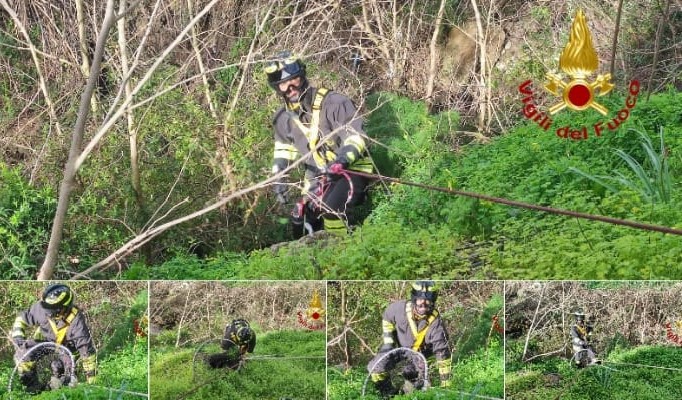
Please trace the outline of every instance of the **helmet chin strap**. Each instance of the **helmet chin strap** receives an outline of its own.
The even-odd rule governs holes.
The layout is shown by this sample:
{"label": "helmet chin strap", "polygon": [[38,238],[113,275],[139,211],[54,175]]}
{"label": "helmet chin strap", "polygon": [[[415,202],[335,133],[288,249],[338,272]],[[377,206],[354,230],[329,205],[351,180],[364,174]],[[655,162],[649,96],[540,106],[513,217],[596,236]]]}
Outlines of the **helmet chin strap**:
{"label": "helmet chin strap", "polygon": [[286,109],[289,111],[298,111],[300,108],[300,102],[291,102],[287,99],[285,98]]}

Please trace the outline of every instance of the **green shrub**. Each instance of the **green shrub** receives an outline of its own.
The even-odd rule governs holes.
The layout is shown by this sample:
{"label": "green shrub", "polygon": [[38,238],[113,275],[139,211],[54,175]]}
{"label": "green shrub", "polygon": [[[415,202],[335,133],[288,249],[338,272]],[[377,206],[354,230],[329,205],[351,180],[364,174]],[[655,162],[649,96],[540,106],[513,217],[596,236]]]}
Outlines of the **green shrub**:
{"label": "green shrub", "polygon": [[0,279],[31,279],[37,271],[37,265],[42,261],[49,238],[52,221],[56,207],[55,193],[49,187],[37,188],[28,183],[17,168],[9,168],[0,162],[0,272]]}

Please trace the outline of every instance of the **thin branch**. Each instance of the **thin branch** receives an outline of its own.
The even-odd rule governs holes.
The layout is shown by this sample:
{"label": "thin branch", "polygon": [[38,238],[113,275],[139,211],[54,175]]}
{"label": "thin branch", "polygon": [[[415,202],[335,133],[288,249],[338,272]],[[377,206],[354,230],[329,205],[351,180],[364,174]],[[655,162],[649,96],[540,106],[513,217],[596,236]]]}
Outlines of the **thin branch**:
{"label": "thin branch", "polygon": [[[195,24],[206,14],[211,10],[219,0],[213,0],[206,5],[202,11],[193,18],[189,23],[177,36],[174,40],[157,58],[137,84],[132,92],[132,97],[138,93],[169,55],[178,45],[184,38]],[[76,162],[75,168],[77,171],[88,156],[104,136],[125,112],[130,102],[128,98],[117,110],[108,121],[107,121],[100,127],[91,140],[79,156]]]}
{"label": "thin branch", "polygon": [[0,0],[0,4],[10,16],[16,26],[24,37],[31,55],[38,77],[41,90],[47,106],[51,121],[55,124],[55,127],[59,136],[62,136],[62,132],[61,125],[57,117],[51,97],[48,91],[41,65],[38,56],[37,50],[24,26],[16,13],[8,4],[6,0]]}
{"label": "thin branch", "polygon": [[[108,0],[101,30],[98,36],[90,74],[80,100],[80,104],[76,122],[71,139],[71,144],[68,159],[64,169],[64,176],[60,185],[59,196],[46,256],[38,275],[38,280],[47,280],[53,276],[60,244],[62,239],[63,227],[68,209],[70,196],[74,183],[77,170],[76,164],[77,158],[83,139],[85,127],[89,111],[90,99],[93,95],[99,75],[105,46],[109,32],[114,22],[114,0]],[[1,0],[6,5],[6,0]]]}
{"label": "thin branch", "polygon": [[[197,36],[196,26],[192,26],[190,31],[191,45],[195,55],[200,72],[202,75],[202,81],[204,89],[204,95],[208,104],[210,112],[213,118],[217,120],[217,115],[214,103],[211,95],[209,83],[205,73],[205,68],[202,57]],[[194,6],[193,0],[187,0],[187,5],[190,16],[192,15]]]}

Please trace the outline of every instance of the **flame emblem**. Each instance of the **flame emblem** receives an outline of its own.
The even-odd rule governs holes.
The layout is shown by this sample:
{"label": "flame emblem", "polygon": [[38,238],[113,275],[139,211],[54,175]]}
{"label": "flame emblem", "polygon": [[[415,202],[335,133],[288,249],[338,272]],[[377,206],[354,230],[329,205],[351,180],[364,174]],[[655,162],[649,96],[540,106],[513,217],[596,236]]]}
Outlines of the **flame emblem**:
{"label": "flame emblem", "polygon": [[550,107],[549,110],[550,114],[554,114],[566,107],[577,111],[581,111],[591,107],[605,116],[608,112],[607,108],[595,101],[595,95],[602,96],[611,91],[614,86],[611,82],[611,74],[598,75],[595,81],[589,83],[587,79],[598,67],[598,58],[592,43],[591,35],[583,11],[579,8],[572,24],[568,42],[560,55],[559,66],[561,70],[572,78],[568,83],[564,82],[561,76],[550,72],[545,75],[548,81],[545,85],[545,89],[553,95],[562,97],[562,102]]}
{"label": "flame emblem", "polygon": [[320,296],[317,290],[315,290],[308,308],[306,309],[304,318],[303,314],[299,310],[298,315],[298,319],[300,324],[309,329],[323,329],[325,326],[325,310],[322,304]]}

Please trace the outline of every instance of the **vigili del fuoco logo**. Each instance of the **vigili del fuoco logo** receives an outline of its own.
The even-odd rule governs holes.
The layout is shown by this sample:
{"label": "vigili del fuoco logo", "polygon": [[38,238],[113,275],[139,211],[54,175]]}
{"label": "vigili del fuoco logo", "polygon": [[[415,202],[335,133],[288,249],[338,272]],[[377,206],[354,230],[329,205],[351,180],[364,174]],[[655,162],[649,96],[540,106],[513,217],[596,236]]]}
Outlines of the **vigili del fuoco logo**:
{"label": "vigili del fuoco logo", "polygon": [[315,290],[308,308],[305,311],[305,315],[300,310],[297,314],[299,324],[311,330],[319,330],[325,328],[325,310],[323,307],[318,291]]}
{"label": "vigili del fuoco logo", "polygon": [[[550,116],[566,108],[578,112],[592,108],[606,117],[610,111],[596,99],[608,93],[614,88],[610,74],[598,74],[594,80],[590,80],[590,76],[598,69],[598,60],[584,13],[579,8],[572,23],[569,39],[559,58],[559,69],[569,77],[567,81],[559,74],[547,72],[544,89],[552,95],[558,98],[558,102],[550,107],[547,113],[539,110],[534,101],[534,94],[531,80],[527,80],[519,86],[519,90],[523,97],[523,113],[525,117],[535,122],[546,131],[553,127]],[[591,131],[597,137],[608,131],[615,131],[620,125],[628,119],[631,109],[635,106],[640,88],[638,80],[632,80],[629,85],[627,98],[623,107],[613,118],[599,121],[589,129],[585,126],[578,127],[564,126],[556,129],[556,135],[561,138],[579,140],[588,139]]]}
{"label": "vigili del fuoco logo", "polygon": [[668,322],[665,326],[666,330],[666,336],[668,340],[678,345],[682,346],[682,320],[678,320],[673,323]]}

